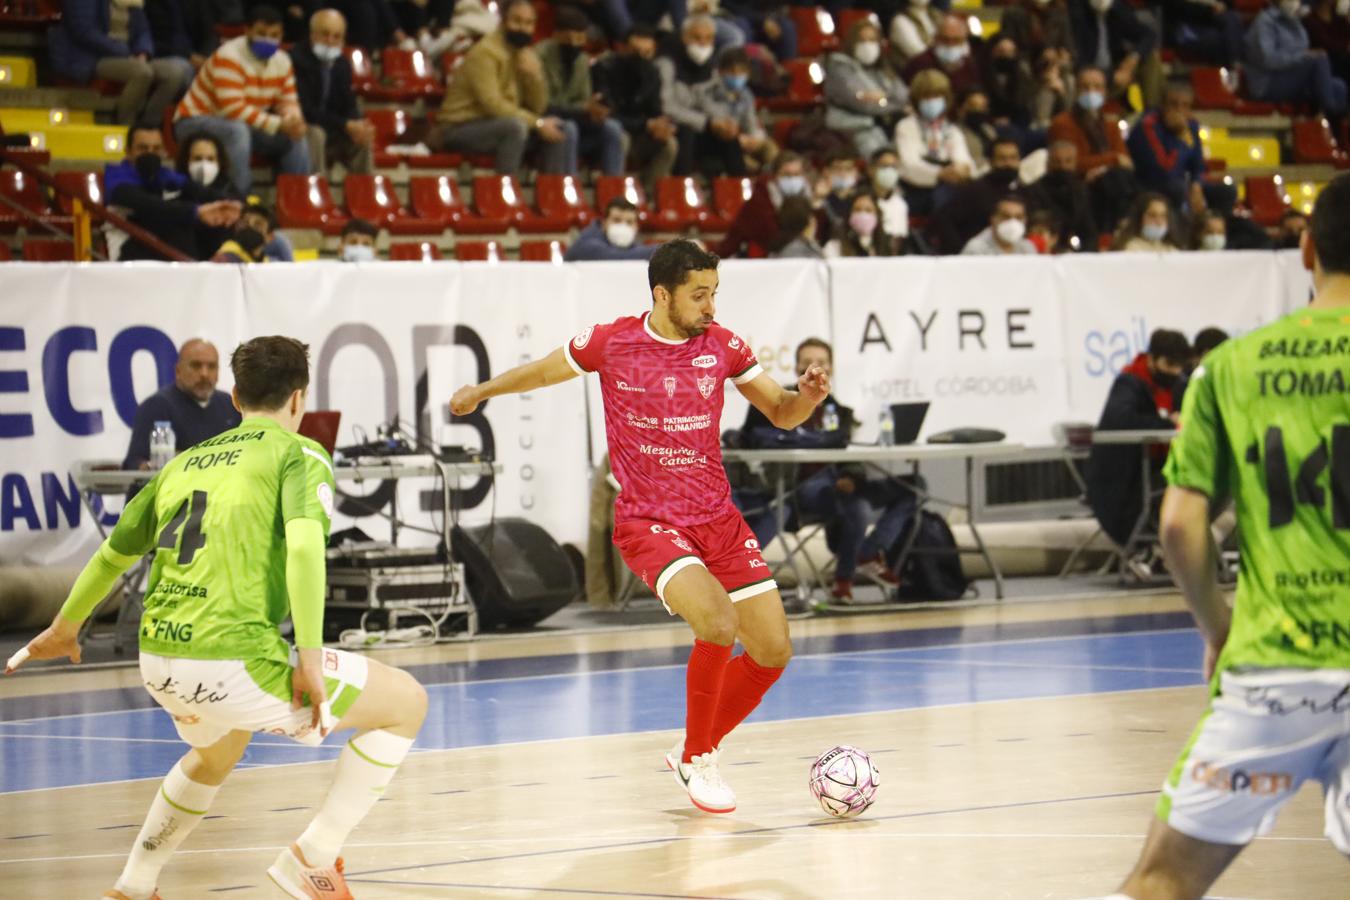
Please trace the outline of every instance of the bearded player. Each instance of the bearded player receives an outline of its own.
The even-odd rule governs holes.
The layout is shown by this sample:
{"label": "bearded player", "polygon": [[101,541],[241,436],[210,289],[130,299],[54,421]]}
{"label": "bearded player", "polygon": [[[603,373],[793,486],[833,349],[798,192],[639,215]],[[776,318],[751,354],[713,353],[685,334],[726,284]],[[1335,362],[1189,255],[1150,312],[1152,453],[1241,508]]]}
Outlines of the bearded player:
{"label": "bearded player", "polygon": [[[685,736],[665,758],[696,807],[712,814],[734,811],[735,795],[721,778],[717,753],[722,741],[756,706],[781,675],[792,653],[787,622],[778,590],[749,527],[732,503],[721,459],[718,430],[724,401],[723,382],[728,379],[777,427],[790,430],[805,421],[829,392],[828,374],[814,365],[799,378],[797,391],[785,390],[764,372],[746,342],[714,321],[719,259],[686,239],[661,245],[648,264],[652,311],[586,329],[549,357],[515,368],[484,383],[460,388],[450,401],[453,414],[465,415],[493,396],[534,390],[592,372],[600,376],[611,464],[621,488],[616,502],[614,542],[627,565],[655,592],[670,613],[684,618],[696,637],[688,664]],[[739,638],[745,652],[732,659],[733,644]]]}

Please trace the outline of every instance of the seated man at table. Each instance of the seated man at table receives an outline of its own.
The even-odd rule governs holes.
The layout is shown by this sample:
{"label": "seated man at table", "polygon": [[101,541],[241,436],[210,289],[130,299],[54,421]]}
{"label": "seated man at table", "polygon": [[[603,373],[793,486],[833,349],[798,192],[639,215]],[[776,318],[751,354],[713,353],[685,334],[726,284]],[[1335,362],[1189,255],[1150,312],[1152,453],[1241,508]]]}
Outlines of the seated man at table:
{"label": "seated man at table", "polygon": [[229,394],[216,389],[219,373],[219,355],[214,345],[200,338],[193,338],[182,345],[175,368],[175,381],[151,396],[138,406],[133,422],[133,430],[123,467],[129,470],[150,468],[150,437],[157,421],[169,421],[175,435],[176,453],[240,425],[241,415],[234,407]]}
{"label": "seated man at table", "polygon": [[[885,553],[896,543],[915,509],[915,495],[896,479],[881,478],[868,479],[866,469],[860,464],[800,466],[785,522],[791,531],[804,522],[824,523],[828,547],[837,556],[833,597],[845,603],[851,602],[854,577],[857,572],[889,585],[897,581],[885,562]],[[818,449],[847,447],[854,416],[831,394],[818,406],[810,419],[791,432],[776,428],[752,405],[741,431],[741,445],[747,449],[793,448]],[[820,338],[807,338],[796,349],[796,368],[799,376],[814,364],[832,370],[832,347]],[[771,508],[746,517],[762,547],[777,534],[777,517]],[[867,526],[875,507],[883,511],[869,532]]]}
{"label": "seated man at table", "polygon": [[[1158,329],[1151,334],[1147,351],[1139,355],[1115,377],[1097,427],[1098,431],[1134,431],[1175,429],[1177,417],[1176,390],[1193,352],[1186,337],[1177,331]],[[1140,444],[1094,444],[1087,465],[1086,479],[1088,503],[1103,530],[1121,549],[1137,550],[1126,546],[1144,509],[1142,473],[1144,446]],[[1140,578],[1148,576],[1154,548],[1148,545],[1126,562],[1131,573]],[[1164,483],[1158,479],[1166,454],[1166,446],[1148,447],[1154,476],[1153,484],[1160,492]],[[1156,534],[1158,507],[1150,497],[1150,534]]]}

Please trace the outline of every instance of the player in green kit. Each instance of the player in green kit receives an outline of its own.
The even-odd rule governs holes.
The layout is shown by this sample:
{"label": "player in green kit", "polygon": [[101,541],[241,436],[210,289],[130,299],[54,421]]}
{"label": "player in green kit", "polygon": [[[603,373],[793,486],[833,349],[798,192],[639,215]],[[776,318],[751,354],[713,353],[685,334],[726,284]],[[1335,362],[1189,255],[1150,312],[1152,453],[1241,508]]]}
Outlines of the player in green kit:
{"label": "player in green kit", "polygon": [[[1310,307],[1221,346],[1206,357],[1190,383],[1166,469],[1169,484],[1161,517],[1165,554],[1206,641],[1205,671],[1211,682],[1211,702],[1165,782],[1142,857],[1116,897],[1150,900],[1200,898],[1248,843],[1272,829],[1278,812],[1309,778],[1320,782],[1325,796],[1325,835],[1339,851],[1350,856],[1350,176],[1342,175],[1322,191],[1302,243],[1303,262],[1312,272],[1316,297]],[[1218,588],[1209,523],[1211,509],[1230,494],[1237,505],[1242,562],[1234,607],[1230,610]]]}
{"label": "player in green kit", "polygon": [[[298,898],[350,898],[338,852],[349,834],[381,796],[409,750],[426,714],[426,693],[409,674],[364,657],[322,647],[326,544],[335,497],[332,464],[322,446],[295,433],[303,416],[309,378],[307,346],[288,337],[258,337],[239,346],[233,354],[234,402],[243,415],[242,425],[183,452],[160,471],[127,506],[116,527],[81,574],[52,625],[26,646],[28,659],[79,658],[78,628],[121,575],[146,553],[154,552],[140,628],[140,671],[151,696],[172,715],[179,735],[192,747],[163,781],[121,876],[104,897],[125,900],[157,899],[157,878],[169,857],[205,815],[218,788],[240,759],[254,732],[265,732],[316,745],[333,728],[358,731],[343,749],[330,793],[306,831],[279,855],[267,875],[285,895]],[[288,646],[278,628],[291,615],[297,648]]]}

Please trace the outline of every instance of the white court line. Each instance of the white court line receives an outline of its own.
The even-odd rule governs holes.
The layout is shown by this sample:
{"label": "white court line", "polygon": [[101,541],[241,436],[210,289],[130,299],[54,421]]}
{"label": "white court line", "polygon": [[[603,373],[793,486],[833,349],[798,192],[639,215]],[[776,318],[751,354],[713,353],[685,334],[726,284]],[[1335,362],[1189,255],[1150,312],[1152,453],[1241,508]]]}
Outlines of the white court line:
{"label": "white court line", "polygon": [[1203,674],[1200,668],[1184,668],[1148,667],[1083,664],[1067,664],[1006,662],[975,660],[947,659],[850,659],[843,662],[855,662],[868,664],[899,665],[931,664],[973,667],[1076,670],[1191,674],[1198,675]]}
{"label": "white court line", "polygon": [[[910,648],[878,648],[849,651],[832,651],[794,655],[793,660],[799,662],[825,660],[840,657],[854,657],[886,653],[920,653],[936,650],[976,647],[1034,644],[1056,641],[1131,637],[1194,632],[1193,628],[1180,629],[1156,629],[1118,633],[1096,633],[1084,635],[1069,635],[928,645]],[[473,685],[512,682],[544,681],[565,678],[585,678],[639,671],[655,671],[687,668],[687,662],[654,666],[633,666],[591,671],[564,672],[533,676],[503,677],[454,682],[443,682],[424,685],[427,690],[462,689]],[[161,707],[150,707],[55,715],[0,722],[0,727],[55,720],[121,714],[160,712]],[[521,657],[518,659],[533,659],[541,657]]]}
{"label": "white court line", "polygon": [[[785,830],[800,823],[795,821],[778,831],[771,827],[757,833],[693,835],[645,834],[628,831],[610,834],[574,836],[565,841],[556,838],[551,840],[563,849],[574,842],[582,842],[580,849],[588,849],[593,843],[618,840],[635,843],[658,841],[668,842],[781,840],[785,839],[816,840],[819,833],[801,829]],[[869,838],[882,840],[987,839],[1045,840],[1050,839],[1118,839],[1136,841],[1146,838],[1146,833],[1053,833],[1013,832],[905,832],[879,833],[873,830],[849,831],[849,841]],[[549,837],[539,835],[519,838],[426,840],[399,842],[353,842],[342,845],[344,850],[428,847],[491,847],[521,845],[535,847],[550,843]],[[31,863],[113,859],[125,859],[127,853],[113,853],[0,859],[0,865]],[[282,845],[271,846],[177,849],[174,856],[276,852]],[[1256,838],[1254,842],[1291,843],[1324,843],[1325,837],[1299,837],[1268,836]],[[865,816],[856,821],[866,822]]]}
{"label": "white court line", "polygon": [[[145,743],[164,743],[187,747],[183,740],[175,738],[145,738],[118,736],[62,735],[23,733],[17,734],[8,734],[0,733],[0,740],[11,739],[34,739]],[[321,749],[342,750],[340,745],[326,746],[322,745],[313,747],[289,742],[264,742],[255,740],[250,742],[249,747],[280,747],[301,750],[317,750]]]}

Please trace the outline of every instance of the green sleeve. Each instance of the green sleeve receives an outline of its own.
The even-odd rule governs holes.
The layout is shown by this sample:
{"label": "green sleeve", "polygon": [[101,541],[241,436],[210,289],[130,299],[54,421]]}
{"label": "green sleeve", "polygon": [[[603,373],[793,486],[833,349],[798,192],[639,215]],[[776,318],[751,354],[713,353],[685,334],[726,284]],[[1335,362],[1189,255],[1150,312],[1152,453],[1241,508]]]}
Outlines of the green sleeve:
{"label": "green sleeve", "polygon": [[323,525],[311,518],[296,518],[286,522],[286,581],[296,646],[302,648],[316,648],[322,646],[326,572],[325,567],[326,540]]}
{"label": "green sleeve", "polygon": [[1195,372],[1187,389],[1180,418],[1179,432],[1171,446],[1164,473],[1170,485],[1195,490],[1217,501],[1227,493],[1224,476],[1230,452],[1217,395],[1217,373],[1212,366],[1202,365]]}
{"label": "green sleeve", "polygon": [[125,507],[108,541],[114,551],[124,556],[139,557],[149,552],[155,545],[159,525],[156,509],[156,500],[163,473],[154,476]]}
{"label": "green sleeve", "polygon": [[311,519],[321,523],[326,541],[334,507],[335,483],[330,458],[321,446],[296,440],[283,465],[280,496],[283,522],[288,523],[297,518]]}
{"label": "green sleeve", "polygon": [[111,538],[99,546],[97,551],[81,572],[59,614],[68,621],[78,624],[87,619],[94,607],[108,595],[117,579],[130,568],[143,554],[139,553],[128,555],[117,552],[112,546]]}

